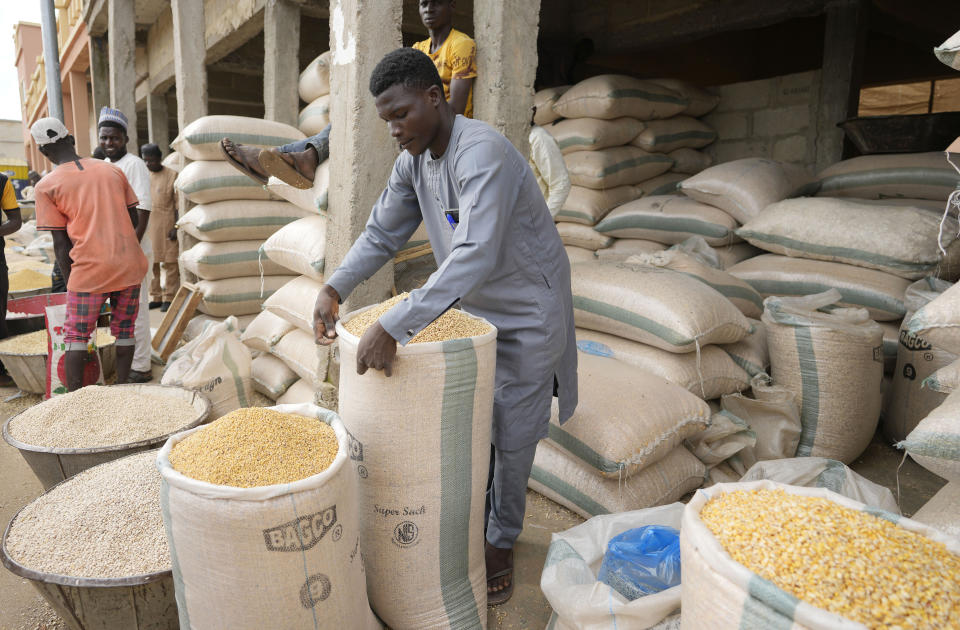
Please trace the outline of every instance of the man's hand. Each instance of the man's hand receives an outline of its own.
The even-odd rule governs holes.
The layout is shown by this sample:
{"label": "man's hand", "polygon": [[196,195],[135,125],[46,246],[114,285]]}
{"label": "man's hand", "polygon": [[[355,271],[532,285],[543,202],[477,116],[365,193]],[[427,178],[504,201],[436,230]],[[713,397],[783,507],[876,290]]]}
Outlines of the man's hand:
{"label": "man's hand", "polygon": [[331,345],[337,336],[335,326],[338,319],[340,297],[336,290],[324,283],[318,294],[315,304],[313,322],[316,343],[320,345]]}
{"label": "man's hand", "polygon": [[177,230],[176,228],[172,228],[168,233],[167,237],[171,241],[177,241]]}
{"label": "man's hand", "polygon": [[397,344],[393,337],[386,331],[378,321],[368,328],[359,342],[357,353],[357,373],[362,375],[370,368],[383,371],[386,377],[392,376],[392,367],[397,349]]}

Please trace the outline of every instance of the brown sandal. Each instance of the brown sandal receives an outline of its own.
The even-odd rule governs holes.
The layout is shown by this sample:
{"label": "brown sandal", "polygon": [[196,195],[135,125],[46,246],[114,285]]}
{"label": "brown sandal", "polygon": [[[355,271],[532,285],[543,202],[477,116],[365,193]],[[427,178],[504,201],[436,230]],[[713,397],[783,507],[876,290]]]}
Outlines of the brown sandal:
{"label": "brown sandal", "polygon": [[224,138],[219,143],[220,151],[227,162],[235,168],[254,180],[263,185],[267,184],[268,178],[261,175],[252,170],[247,162],[243,158],[242,154],[240,154],[240,159],[230,154],[224,145],[224,141],[229,138]]}
{"label": "brown sandal", "polygon": [[307,178],[294,167],[285,161],[277,151],[266,149],[260,152],[258,159],[263,169],[271,175],[280,179],[289,185],[299,189],[307,190],[313,188],[314,182]]}
{"label": "brown sandal", "polygon": [[[513,564],[513,552],[511,549],[510,556],[510,566],[507,568],[487,577],[487,607],[497,606],[506,603],[512,596],[515,582],[513,578],[514,569]],[[490,592],[491,581],[506,577],[510,577],[509,584],[501,590],[494,592]]]}

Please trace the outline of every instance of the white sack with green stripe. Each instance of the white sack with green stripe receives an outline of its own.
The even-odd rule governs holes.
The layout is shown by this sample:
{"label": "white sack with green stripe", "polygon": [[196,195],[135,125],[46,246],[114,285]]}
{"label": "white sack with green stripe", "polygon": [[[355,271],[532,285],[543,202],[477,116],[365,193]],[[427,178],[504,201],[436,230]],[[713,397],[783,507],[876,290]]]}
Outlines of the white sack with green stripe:
{"label": "white sack with green stripe", "polygon": [[565,222],[557,223],[557,230],[564,245],[579,247],[595,251],[609,247],[615,241],[612,237],[598,232],[592,227],[580,224]]}
{"label": "white sack with green stripe", "polygon": [[689,106],[690,101],[679,93],[651,82],[637,79],[629,76],[608,74],[589,78],[578,83],[565,92],[553,105],[553,111],[560,116],[566,118],[589,118],[612,119],[627,116],[644,121],[671,117],[681,113]]}
{"label": "white sack with green stripe", "polygon": [[910,518],[916,521],[932,527],[949,536],[960,539],[960,482],[949,482],[942,488]]}
{"label": "white sack with green stripe", "polygon": [[960,282],[947,289],[940,295],[916,311],[906,322],[906,330],[911,334],[918,335],[924,338],[934,347],[960,355]]}
{"label": "white sack with green stripe", "polygon": [[286,392],[289,387],[301,378],[280,359],[268,353],[264,353],[252,360],[251,369],[252,386],[254,390],[275,401]]}
{"label": "white sack with green stripe", "polygon": [[740,242],[732,245],[712,246],[719,262],[719,268],[726,270],[738,263],[763,253],[763,251],[748,243],[744,242]]}
{"label": "white sack with green stripe", "polygon": [[939,369],[935,373],[924,380],[923,387],[938,392],[949,394],[960,389],[960,360],[957,360]]}
{"label": "white sack with green stripe", "polygon": [[197,204],[205,204],[213,202],[232,200],[245,200],[264,201],[277,199],[265,187],[242,173],[225,161],[195,161],[185,166],[175,179],[175,187],[177,191],[185,194],[190,201]]}
{"label": "white sack with green stripe", "polygon": [[570,89],[571,85],[564,85],[540,90],[535,93],[534,98],[534,105],[536,109],[533,121],[535,125],[545,126],[561,118],[562,117],[553,110],[553,106],[563,93]]}
{"label": "white sack with green stripe", "polygon": [[700,117],[712,111],[720,102],[720,96],[691,83],[680,79],[662,78],[655,78],[648,81],[674,91],[678,93],[690,102],[682,113],[694,117]]}
{"label": "white sack with green stripe", "polygon": [[691,175],[696,174],[712,166],[714,161],[712,157],[708,154],[691,148],[680,148],[669,152],[668,155],[675,162],[671,172]]}
{"label": "white sack with green stripe", "polygon": [[264,300],[295,277],[294,276],[277,275],[273,276],[253,276],[229,278],[217,280],[199,280],[197,287],[203,297],[198,307],[201,313],[218,317],[238,316],[259,313]]}
{"label": "white sack with green stripe", "polygon": [[288,367],[309,384],[316,388],[326,379],[330,354],[330,347],[316,344],[314,335],[298,328],[289,332],[276,344],[271,349],[271,354],[283,361]]}
{"label": "white sack with green stripe", "polygon": [[772,204],[736,232],[742,238],[754,245],[773,253],[816,260],[834,261],[871,269],[875,269],[913,280],[938,273],[941,268],[957,270],[960,259],[960,241],[955,239],[956,229],[948,229],[939,243],[947,250],[947,256],[942,258],[938,245],[941,218],[926,210],[912,206],[870,204],[851,200],[827,198],[797,198]]}
{"label": "white sack with green stripe", "polygon": [[[766,327],[773,382],[794,392],[801,402],[802,431],[796,455],[824,457],[849,463],[862,453],[873,437],[880,415],[883,368],[882,329],[869,316],[865,309],[833,308],[842,298],[837,290],[832,289],[824,293],[794,298],[766,298],[762,320]],[[830,313],[821,309],[832,308]]]}
{"label": "white sack with green stripe", "polygon": [[173,149],[191,160],[225,160],[220,146],[221,139],[230,138],[234,143],[263,148],[268,148],[287,144],[306,138],[304,134],[295,127],[280,122],[256,118],[230,115],[209,115],[197,119],[190,123],[170,145]]}
{"label": "white sack with green stripe", "polygon": [[284,226],[265,241],[260,249],[261,254],[274,263],[288,270],[322,282],[325,263],[325,255],[327,218],[323,216],[308,216]]}
{"label": "white sack with green stripe", "polygon": [[702,237],[709,245],[726,245],[741,240],[735,233],[738,224],[730,215],[723,211],[680,195],[656,195],[643,197],[621,205],[608,214],[593,228],[598,232],[617,238],[638,238],[669,244],[679,243],[692,236]]}
{"label": "white sack with green stripe", "polygon": [[162,478],[160,502],[169,545],[180,628],[327,628],[372,630],[380,627],[368,605],[363,562],[359,546],[360,531],[357,492],[356,444],[334,412],[307,404],[273,406],[276,411],[310,417],[330,425],[336,434],[339,449],[330,467],[323,472],[292,483],[246,488],[217,485],[190,478],[174,470],[168,459],[173,446],[202,427],[180,433],[167,440],[156,461]]}
{"label": "white sack with green stripe", "polygon": [[639,184],[649,179],[666,172],[673,166],[673,160],[664,154],[651,153],[630,145],[591,151],[578,151],[564,155],[564,160],[572,185],[585,187],[597,190],[602,190],[624,185]]}
{"label": "white sack with green stripe", "polygon": [[249,406],[252,394],[251,373],[251,350],[241,342],[238,323],[235,317],[229,317],[222,322],[209,326],[198,336],[177,351],[166,368],[161,379],[161,384],[181,387],[202,392],[212,403],[210,421],[238,408]]}
{"label": "white sack with green stripe", "polygon": [[577,327],[604,332],[678,353],[691,352],[709,344],[735,343],[750,333],[751,325],[740,311],[724,296],[699,280],[676,271],[643,265],[599,261],[574,264],[571,272],[575,319]]}
{"label": "white sack with green stripe", "polygon": [[200,242],[180,254],[179,259],[184,269],[204,280],[213,280],[261,274],[266,276],[279,275],[289,275],[290,271],[260,254],[261,240],[245,240],[226,242]]}
{"label": "white sack with green stripe", "polygon": [[645,124],[633,118],[623,117],[610,120],[606,120],[594,118],[576,118],[563,120],[544,127],[556,141],[562,153],[566,154],[578,151],[592,151],[625,145],[631,142],[644,128]]}
{"label": "white sack with green stripe", "polygon": [[277,343],[284,335],[292,330],[297,326],[270,312],[266,310],[256,315],[250,324],[246,327],[241,335],[241,340],[254,351],[269,352],[271,347]]}
{"label": "white sack with green stripe", "polygon": [[207,203],[195,206],[178,219],[176,226],[200,241],[217,242],[255,240],[263,241],[283,226],[309,214],[309,211],[301,209],[285,201],[231,200],[227,201]]}
{"label": "white sack with green stripe", "polygon": [[312,101],[299,112],[298,121],[298,126],[299,130],[308,136],[313,136],[319,133],[330,124],[330,95],[324,95]]}
{"label": "white sack with green stripe", "polygon": [[960,174],[947,162],[943,151],[921,153],[860,156],[839,162],[821,171],[817,176],[818,196],[833,197],[853,197],[865,199],[908,198],[946,201],[949,196],[960,184]]}
{"label": "white sack with green stripe", "polygon": [[647,122],[645,128],[634,137],[631,144],[650,152],[667,153],[680,148],[701,148],[710,144],[716,140],[718,134],[711,127],[693,117],[681,115],[666,119]]}
{"label": "white sack with green stripe", "polygon": [[281,198],[306,211],[313,213],[325,214],[328,208],[329,176],[329,160],[326,160],[316,168],[313,187],[309,189],[299,189],[290,185],[275,177],[271,176],[268,181],[266,188],[276,197]]}
{"label": "white sack with green stripe", "polygon": [[614,208],[637,198],[638,194],[633,186],[626,185],[612,188],[599,190],[578,186],[571,186],[570,192],[561,209],[555,217],[556,222],[565,222],[580,223],[592,226]]}
{"label": "white sack with green stripe", "polygon": [[613,243],[607,248],[596,251],[595,259],[602,262],[621,262],[634,255],[652,253],[665,250],[668,247],[664,244],[644,239],[615,239]]}
{"label": "white sack with green stripe", "polygon": [[723,344],[719,346],[727,353],[736,364],[742,368],[752,377],[765,372],[770,364],[769,353],[767,345],[765,326],[760,320],[747,318],[752,331],[740,341],[733,343]]}
{"label": "white sack with green stripe", "polygon": [[687,178],[687,176],[679,173],[671,172],[667,172],[644,181],[634,186],[638,196],[664,195],[671,195],[677,193],[679,189],[679,184]]}
{"label": "white sack with green stripe", "polygon": [[428,628],[486,628],[487,617],[484,548],[484,516],[486,487],[489,473],[497,331],[492,325],[485,335],[438,342],[412,343],[398,349],[390,378],[375,369],[358,376],[355,367],[359,339],[342,326],[354,314],[345,316],[337,325],[341,363],[339,409],[345,426],[358,442],[354,452],[363,468],[360,481],[361,541],[371,603],[376,613],[388,626],[398,630]]}
{"label": "white sack with green stripe", "polygon": [[777,296],[801,296],[824,292],[830,289],[837,289],[842,295],[840,306],[866,308],[873,320],[880,321],[901,320],[906,312],[905,293],[911,281],[885,272],[841,263],[769,254],[764,254],[741,262],[728,269],[729,273],[746,282],[764,297]]}
{"label": "white sack with green stripe", "polygon": [[280,317],[299,329],[312,334],[313,330],[313,312],[315,303],[323,283],[306,276],[300,276],[291,280],[263,302],[264,310]]}
{"label": "white sack with green stripe", "polygon": [[931,472],[951,482],[960,482],[960,393],[955,392],[950,395],[915,427],[904,441],[898,443],[897,447],[904,450],[918,463]]}
{"label": "white sack with green stripe", "polygon": [[161,162],[162,165],[178,173],[183,169],[183,155],[176,151],[171,151]]}
{"label": "white sack with green stripe", "polygon": [[326,51],[315,58],[300,74],[298,82],[298,92],[301,99],[308,103],[330,93],[330,51]]}

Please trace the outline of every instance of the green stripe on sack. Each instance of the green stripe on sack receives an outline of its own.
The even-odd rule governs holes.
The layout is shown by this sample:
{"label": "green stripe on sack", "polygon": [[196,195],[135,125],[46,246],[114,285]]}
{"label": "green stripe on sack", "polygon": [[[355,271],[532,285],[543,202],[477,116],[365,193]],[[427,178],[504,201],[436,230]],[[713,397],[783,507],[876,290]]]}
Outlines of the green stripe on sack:
{"label": "green stripe on sack", "polygon": [[824,470],[816,477],[815,482],[816,487],[824,488],[839,494],[843,494],[843,489],[846,479],[846,466],[841,462],[835,460],[827,459]]}
{"label": "green stripe on sack", "polygon": [[261,295],[261,291],[213,295],[211,296],[203,295],[204,301],[212,303],[223,303],[240,302],[264,299],[272,295],[275,291],[265,289]]}
{"label": "green stripe on sack", "polygon": [[646,194],[649,196],[669,194],[676,192],[679,188],[681,180],[671,181],[651,190]]}
{"label": "green stripe on sack", "polygon": [[709,282],[705,279],[695,274],[687,272],[678,272],[701,282],[709,286],[729,299],[738,299],[750,302],[762,310],[763,308],[763,301],[762,297],[758,295],[756,291],[752,291],[742,286],[719,284]]}
{"label": "green stripe on sack", "polygon": [[581,555],[565,540],[559,539],[550,543],[544,565],[544,569],[552,566],[560,562],[570,559],[576,559],[583,563],[586,568],[587,565]]}
{"label": "green stripe on sack", "polygon": [[813,345],[811,327],[794,327],[794,332],[797,348],[802,387],[801,406],[801,434],[796,456],[810,456],[815,442],[820,405],[819,380],[816,358]]}
{"label": "green stripe on sack", "polygon": [[649,155],[647,156],[633,158],[607,166],[600,171],[599,177],[605,177],[635,167],[653,163],[673,163],[672,159],[664,155]]}
{"label": "green stripe on sack", "polygon": [[960,176],[950,169],[935,169],[916,167],[896,167],[898,168],[874,169],[830,176],[820,179],[820,194],[859,188],[863,187],[908,185],[939,186],[954,189],[960,182]]}
{"label": "green stripe on sack", "polygon": [[725,348],[724,349],[734,362],[736,364],[742,368],[752,377],[760,373],[765,371],[763,367],[759,366],[748,360],[733,353]]}
{"label": "green stripe on sack", "polygon": [[245,407],[249,406],[246,396],[243,379],[240,374],[240,371],[236,361],[231,355],[228,344],[224,344],[223,348],[222,359],[224,364],[227,368],[232,376],[237,397],[241,407]]}
{"label": "green stripe on sack", "polygon": [[246,217],[223,219],[211,221],[201,224],[196,225],[194,228],[201,232],[208,232],[227,228],[276,226],[281,227],[301,217],[279,217],[267,216],[255,217]]}
{"label": "green stripe on sack", "polygon": [[686,337],[675,331],[659,323],[631,311],[589,298],[577,295],[573,295],[573,308],[582,310],[592,314],[607,318],[650,333],[675,346],[681,347],[694,343],[695,339]]}
{"label": "green stripe on sack", "polygon": [[576,136],[570,136],[558,142],[558,145],[561,150],[573,146],[583,146],[592,147],[597,143],[599,139],[594,137]]}
{"label": "green stripe on sack", "polygon": [[577,220],[573,222],[590,225],[590,226],[594,225],[595,218],[585,213],[569,210],[565,210],[561,209],[556,216],[559,217],[565,217]]}
{"label": "green stripe on sack", "polygon": [[172,519],[170,510],[169,499],[170,486],[166,480],[161,478],[160,504],[171,561],[173,578],[175,590],[175,600],[177,605],[180,628],[191,628],[188,610],[186,603],[185,585],[176,548]]}
{"label": "green stripe on sack", "polygon": [[793,621],[799,600],[761,577],[752,575],[747,585],[748,596],[745,601],[742,609],[740,626],[741,630],[790,630],[793,626]]}
{"label": "green stripe on sack", "polygon": [[911,455],[915,454],[921,456],[954,461],[960,465],[960,434],[954,433],[919,431],[915,429],[908,435],[907,439],[897,444],[897,448],[903,448]]}
{"label": "green stripe on sack", "polygon": [[652,146],[657,146],[673,142],[690,139],[707,140],[711,142],[715,140],[717,136],[715,132],[711,131],[695,130],[688,130],[690,131],[676,132],[676,133],[660,135],[655,137]]}
{"label": "green stripe on sack", "polygon": [[213,189],[242,187],[261,188],[262,185],[245,176],[227,176],[207,177],[196,180],[185,185],[180,188],[180,192],[189,195],[194,193]]}
{"label": "green stripe on sack", "polygon": [[609,473],[616,473],[623,467],[620,463],[606,458],[595,451],[591,447],[553,423],[549,423],[548,434],[550,439],[585,463],[602,472]]}
{"label": "green stripe on sack", "polygon": [[591,498],[561,479],[534,464],[531,471],[531,479],[545,486],[558,494],[577,506],[585,512],[593,516],[610,513],[609,511]]}
{"label": "green stripe on sack", "polygon": [[445,364],[444,385],[440,426],[441,460],[441,486],[438,551],[441,591],[450,628],[481,628],[480,611],[469,576],[469,515],[471,511],[472,473],[472,435],[474,416],[474,398],[477,387],[478,368],[476,351],[472,339],[456,339],[443,342],[442,348]]}
{"label": "green stripe on sack", "polygon": [[212,132],[198,133],[185,136],[185,140],[190,144],[194,146],[208,144],[219,143],[223,138],[228,137],[235,143],[246,144],[261,145],[269,147],[284,145],[303,139],[281,136],[275,136],[262,134],[240,133],[234,132],[220,131],[218,132]]}
{"label": "green stripe on sack", "polygon": [[231,264],[241,262],[257,261],[259,258],[259,253],[256,249],[251,251],[239,252],[202,256],[196,260],[197,263],[202,264],[218,265]]}
{"label": "green stripe on sack", "polygon": [[852,304],[903,317],[906,312],[905,302],[894,297],[858,288],[844,288],[836,287],[827,283],[765,279],[743,279],[760,293],[770,295],[792,295],[803,296],[816,294],[835,288],[839,291],[845,303]]}
{"label": "green stripe on sack", "polygon": [[639,229],[674,232],[683,232],[707,237],[724,238],[730,236],[731,230],[725,226],[687,217],[671,217],[660,214],[625,214],[618,216],[604,218],[594,229],[599,232],[606,233],[624,229]]}
{"label": "green stripe on sack", "polygon": [[608,93],[608,98],[637,98],[653,102],[660,102],[671,103],[679,105],[688,105],[690,100],[680,97],[681,98],[665,94],[659,94],[636,88],[620,88],[612,90]]}

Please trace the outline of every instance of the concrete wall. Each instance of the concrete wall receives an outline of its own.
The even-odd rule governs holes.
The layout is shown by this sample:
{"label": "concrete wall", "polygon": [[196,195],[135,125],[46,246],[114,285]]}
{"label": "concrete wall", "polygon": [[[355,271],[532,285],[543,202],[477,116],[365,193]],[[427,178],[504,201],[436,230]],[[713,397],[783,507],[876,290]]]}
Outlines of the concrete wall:
{"label": "concrete wall", "polygon": [[816,127],[820,74],[819,70],[761,80],[718,86],[711,88],[720,95],[721,100],[717,108],[702,119],[718,131],[719,140],[705,149],[718,163],[746,157],[765,157],[812,167],[815,162]]}
{"label": "concrete wall", "polygon": [[11,157],[21,159],[25,159],[23,142],[21,121],[17,120],[0,120],[0,157]]}

